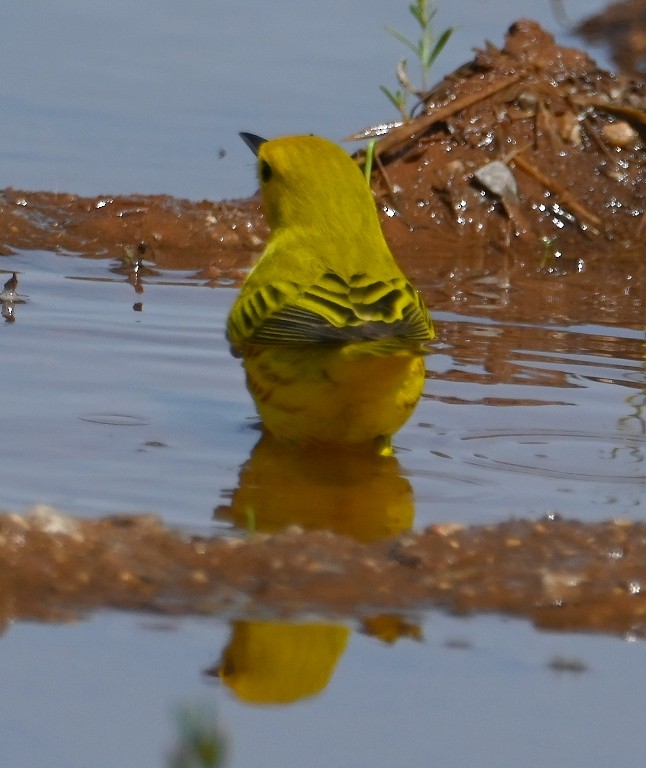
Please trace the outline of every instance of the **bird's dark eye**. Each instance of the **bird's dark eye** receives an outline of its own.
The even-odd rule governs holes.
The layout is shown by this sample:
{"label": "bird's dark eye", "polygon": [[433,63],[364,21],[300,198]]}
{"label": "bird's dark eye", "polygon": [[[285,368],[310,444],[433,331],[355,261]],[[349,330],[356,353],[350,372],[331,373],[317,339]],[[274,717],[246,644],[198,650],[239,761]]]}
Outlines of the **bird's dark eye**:
{"label": "bird's dark eye", "polygon": [[271,179],[273,172],[271,167],[267,161],[262,160],[260,164],[260,176],[262,181],[266,183]]}

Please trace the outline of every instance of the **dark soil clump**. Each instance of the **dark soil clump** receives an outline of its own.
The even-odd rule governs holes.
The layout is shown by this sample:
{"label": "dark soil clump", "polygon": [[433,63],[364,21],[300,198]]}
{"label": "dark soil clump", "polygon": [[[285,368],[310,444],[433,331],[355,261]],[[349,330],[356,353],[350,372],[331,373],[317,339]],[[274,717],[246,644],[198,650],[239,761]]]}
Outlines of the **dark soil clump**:
{"label": "dark soil clump", "polygon": [[552,37],[534,22],[523,20],[511,26],[502,51],[489,44],[470,62],[445,79],[423,98],[420,116],[389,131],[376,143],[377,167],[373,173],[381,204],[390,215],[392,230],[399,224],[431,242],[440,228],[452,231],[457,238],[469,237],[504,249],[515,239],[563,244],[610,245],[635,243],[645,235],[643,212],[646,202],[646,170],[644,160],[644,142],[646,138],[646,84],[601,71],[584,52],[557,46]]}

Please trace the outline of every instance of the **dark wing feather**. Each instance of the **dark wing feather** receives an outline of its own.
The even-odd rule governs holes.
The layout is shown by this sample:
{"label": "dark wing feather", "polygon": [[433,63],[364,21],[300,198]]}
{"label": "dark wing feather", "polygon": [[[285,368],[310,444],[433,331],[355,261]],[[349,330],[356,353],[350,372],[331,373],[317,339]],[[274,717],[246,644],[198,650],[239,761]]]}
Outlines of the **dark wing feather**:
{"label": "dark wing feather", "polygon": [[316,343],[345,343],[393,338],[413,343],[426,342],[434,336],[428,312],[421,298],[409,283],[401,276],[385,280],[371,280],[364,274],[355,275],[348,281],[333,273],[325,273],[314,286],[296,291],[294,283],[282,291],[276,285],[263,287],[247,298],[230,320],[228,334],[233,343],[238,340],[261,344],[292,345]]}

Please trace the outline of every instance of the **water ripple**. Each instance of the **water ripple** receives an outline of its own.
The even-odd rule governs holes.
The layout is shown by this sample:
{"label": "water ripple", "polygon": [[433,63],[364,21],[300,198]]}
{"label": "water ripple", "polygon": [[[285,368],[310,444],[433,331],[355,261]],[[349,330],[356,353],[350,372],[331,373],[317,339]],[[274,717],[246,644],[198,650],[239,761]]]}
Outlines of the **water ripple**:
{"label": "water ripple", "polygon": [[[476,445],[472,455],[464,458],[465,463],[483,468],[515,473],[536,475],[553,478],[563,478],[587,481],[619,483],[646,483],[646,436],[599,431],[543,429],[538,428],[518,430],[502,429],[470,432],[463,436],[462,440]],[[620,472],[600,471],[600,461],[608,462],[617,459],[621,453]]]}

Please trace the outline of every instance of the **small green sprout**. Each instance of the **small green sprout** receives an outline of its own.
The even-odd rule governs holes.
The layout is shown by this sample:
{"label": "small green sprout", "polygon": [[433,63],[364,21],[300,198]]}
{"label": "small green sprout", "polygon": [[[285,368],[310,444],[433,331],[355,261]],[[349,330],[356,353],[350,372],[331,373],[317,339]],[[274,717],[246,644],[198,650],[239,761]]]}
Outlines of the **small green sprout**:
{"label": "small green sprout", "polygon": [[384,86],[379,86],[382,91],[400,113],[404,121],[410,120],[412,111],[408,109],[408,102],[409,96],[413,96],[420,100],[423,95],[429,88],[429,73],[434,63],[446,45],[455,30],[455,27],[446,28],[436,40],[432,22],[437,10],[429,0],[417,0],[409,5],[409,11],[418,24],[421,30],[421,36],[417,42],[413,42],[392,27],[386,27],[387,31],[396,39],[412,51],[418,60],[421,71],[421,87],[415,87],[408,74],[406,58],[399,61],[396,73],[401,89],[393,91]]}
{"label": "small green sprout", "polygon": [[367,182],[370,185],[371,178],[374,159],[376,139],[369,140],[366,146],[365,152],[364,169],[364,175]]}
{"label": "small green sprout", "polygon": [[557,236],[543,236],[540,238],[541,248],[541,255],[540,268],[544,269],[548,268],[552,261],[560,254],[556,249]]}

